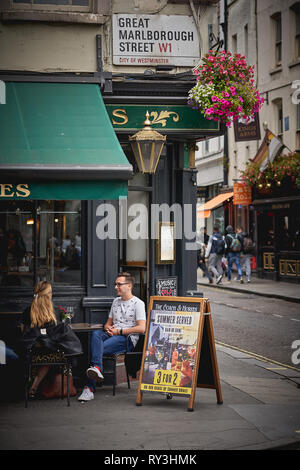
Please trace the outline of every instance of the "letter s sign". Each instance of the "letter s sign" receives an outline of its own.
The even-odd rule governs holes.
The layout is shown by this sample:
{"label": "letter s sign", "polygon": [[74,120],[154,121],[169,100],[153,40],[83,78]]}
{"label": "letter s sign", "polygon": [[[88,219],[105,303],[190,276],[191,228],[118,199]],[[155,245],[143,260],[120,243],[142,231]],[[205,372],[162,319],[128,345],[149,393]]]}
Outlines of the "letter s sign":
{"label": "letter s sign", "polygon": [[296,365],[300,364],[300,340],[295,340],[292,344],[292,349],[296,349],[296,351],[294,351],[291,357],[291,360],[294,365]]}

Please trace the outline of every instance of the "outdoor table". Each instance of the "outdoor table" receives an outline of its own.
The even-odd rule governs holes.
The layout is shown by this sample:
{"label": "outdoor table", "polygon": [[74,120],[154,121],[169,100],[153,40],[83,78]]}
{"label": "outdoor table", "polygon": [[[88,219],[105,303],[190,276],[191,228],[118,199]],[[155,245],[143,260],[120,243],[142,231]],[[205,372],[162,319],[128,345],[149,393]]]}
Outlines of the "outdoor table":
{"label": "outdoor table", "polygon": [[87,355],[87,366],[89,366],[90,362],[91,351],[90,350],[90,333],[97,330],[103,330],[103,324],[99,324],[81,323],[69,323],[70,326],[75,333],[88,333]]}

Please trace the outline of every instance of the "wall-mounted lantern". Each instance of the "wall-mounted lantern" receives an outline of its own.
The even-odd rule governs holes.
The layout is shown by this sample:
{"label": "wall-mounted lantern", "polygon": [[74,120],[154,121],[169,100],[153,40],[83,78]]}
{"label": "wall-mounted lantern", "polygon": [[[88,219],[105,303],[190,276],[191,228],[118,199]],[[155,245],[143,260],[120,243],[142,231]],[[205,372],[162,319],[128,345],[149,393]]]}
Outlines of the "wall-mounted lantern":
{"label": "wall-mounted lantern", "polygon": [[149,113],[147,110],[144,123],[144,128],[129,138],[140,173],[155,173],[159,160],[164,144],[166,140],[166,136],[163,135],[156,131],[151,128],[151,123],[149,119]]}

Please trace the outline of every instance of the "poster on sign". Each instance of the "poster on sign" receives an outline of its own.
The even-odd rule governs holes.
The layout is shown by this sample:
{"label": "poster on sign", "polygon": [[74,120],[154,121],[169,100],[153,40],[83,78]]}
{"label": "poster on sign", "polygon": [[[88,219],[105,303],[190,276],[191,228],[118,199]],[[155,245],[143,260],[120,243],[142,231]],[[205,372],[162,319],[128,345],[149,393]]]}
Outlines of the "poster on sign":
{"label": "poster on sign", "polygon": [[172,15],[139,15],[122,13],[124,14],[113,14],[113,64],[117,65],[136,66],[156,66],[161,65],[184,66],[195,66],[199,60],[199,56],[200,52],[198,31],[192,16]]}
{"label": "poster on sign", "polygon": [[252,192],[251,187],[246,185],[245,183],[241,183],[235,182],[233,185],[233,204],[236,205],[250,205],[252,202]]}
{"label": "poster on sign", "polygon": [[201,298],[152,296],[150,300],[146,331],[136,405],[141,406],[143,393],[159,393],[171,398],[175,395],[188,398],[188,411],[193,411],[196,387],[216,389],[218,403],[222,403],[222,399],[210,310],[208,299]]}
{"label": "poster on sign", "polygon": [[161,296],[177,296],[177,284],[178,280],[177,276],[168,276],[166,277],[161,278],[156,278],[155,281],[156,291],[156,295]]}

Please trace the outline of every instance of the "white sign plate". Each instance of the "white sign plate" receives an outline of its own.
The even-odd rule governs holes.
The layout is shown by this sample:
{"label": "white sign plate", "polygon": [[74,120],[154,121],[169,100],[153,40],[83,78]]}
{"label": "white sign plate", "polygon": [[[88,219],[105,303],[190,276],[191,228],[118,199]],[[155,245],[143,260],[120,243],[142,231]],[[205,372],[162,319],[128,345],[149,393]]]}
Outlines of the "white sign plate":
{"label": "white sign plate", "polygon": [[193,18],[189,16],[171,15],[145,15],[123,14],[115,14],[113,17],[113,62],[115,65],[148,66],[167,65],[184,66],[195,66],[199,60],[200,54],[198,32]]}

